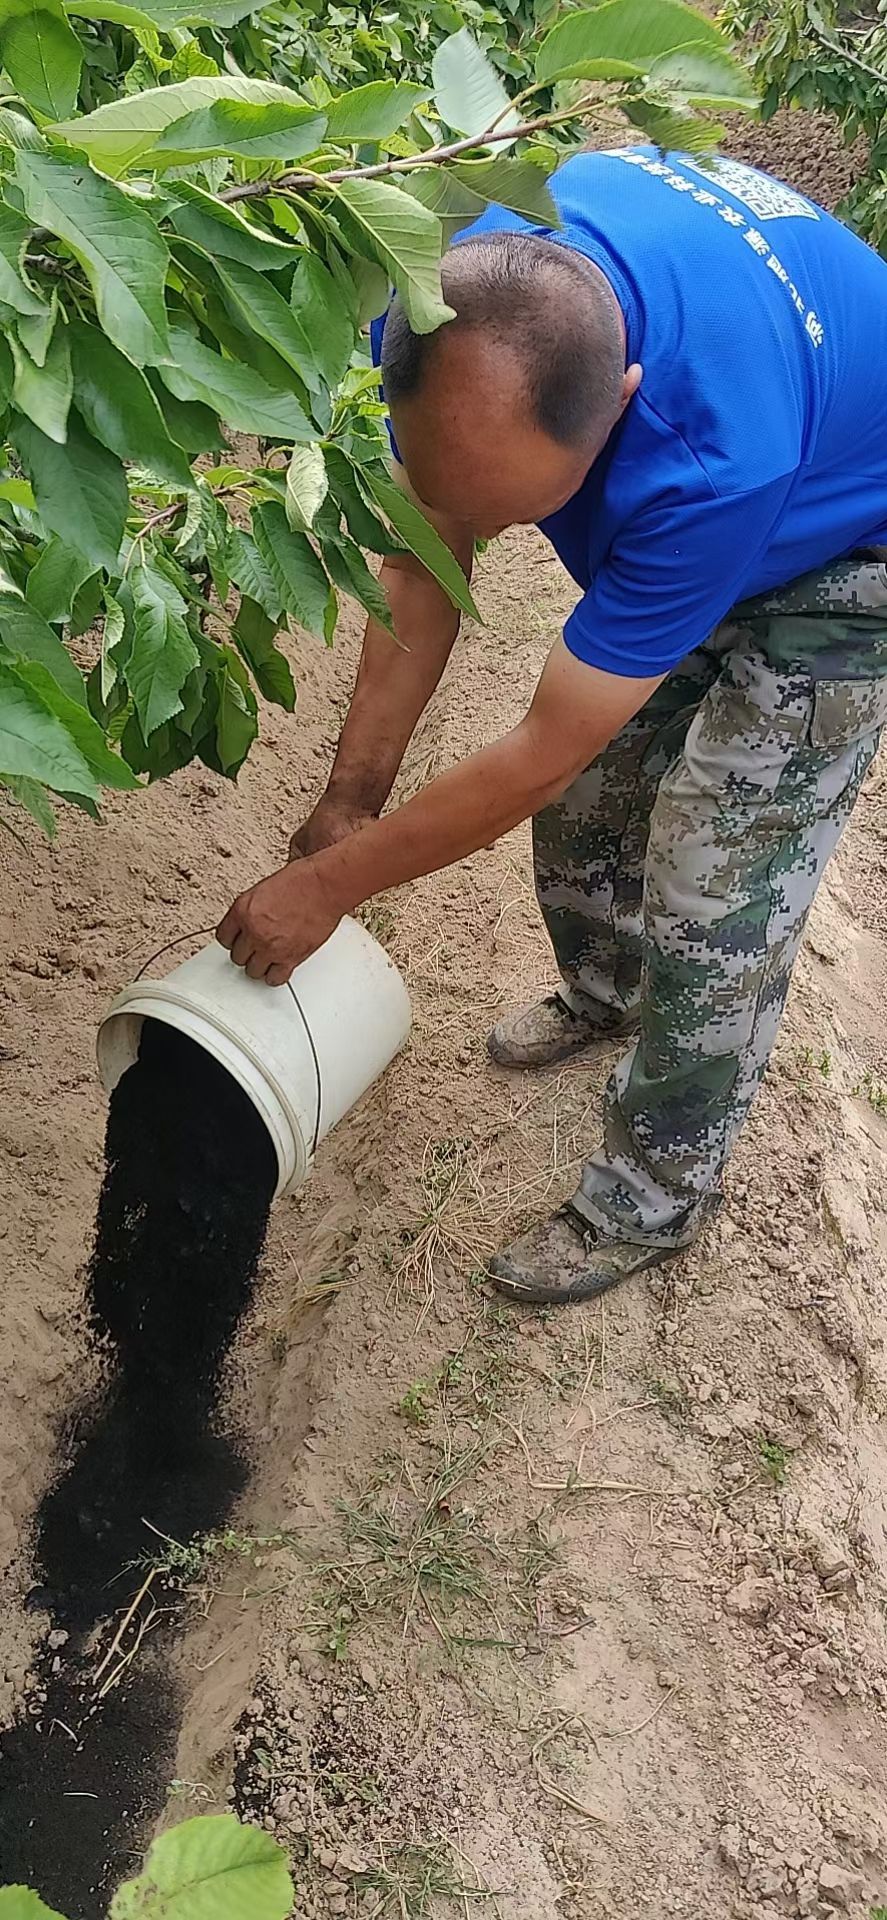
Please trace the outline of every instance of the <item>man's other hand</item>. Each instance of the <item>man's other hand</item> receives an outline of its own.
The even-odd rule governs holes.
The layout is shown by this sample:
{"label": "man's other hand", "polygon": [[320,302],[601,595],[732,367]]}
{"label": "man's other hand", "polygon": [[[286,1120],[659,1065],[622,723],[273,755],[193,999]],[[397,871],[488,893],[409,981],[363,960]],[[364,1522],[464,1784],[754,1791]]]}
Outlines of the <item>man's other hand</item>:
{"label": "man's other hand", "polygon": [[346,801],[327,791],[300,827],[294,833],[289,844],[289,859],[293,861],[315,855],[345,839],[376,817],[372,812]]}

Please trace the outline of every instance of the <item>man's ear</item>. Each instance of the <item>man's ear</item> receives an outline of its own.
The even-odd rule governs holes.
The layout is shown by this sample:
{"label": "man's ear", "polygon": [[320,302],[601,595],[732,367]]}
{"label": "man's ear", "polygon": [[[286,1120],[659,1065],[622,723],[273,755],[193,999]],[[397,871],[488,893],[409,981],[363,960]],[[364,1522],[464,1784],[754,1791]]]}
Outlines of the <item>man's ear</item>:
{"label": "man's ear", "polygon": [[643,376],[643,370],[641,364],[634,363],[626,369],[623,382],[620,409],[620,413],[624,412],[640,386]]}

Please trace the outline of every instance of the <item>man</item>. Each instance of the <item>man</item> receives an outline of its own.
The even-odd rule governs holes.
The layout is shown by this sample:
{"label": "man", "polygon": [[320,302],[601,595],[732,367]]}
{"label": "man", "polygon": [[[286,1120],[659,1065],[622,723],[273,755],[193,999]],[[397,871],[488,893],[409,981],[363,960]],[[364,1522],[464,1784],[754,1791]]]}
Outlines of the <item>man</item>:
{"label": "man", "polygon": [[397,302],[386,320],[380,361],[403,477],[468,573],[475,541],[514,523],[539,522],[583,594],[546,664],[529,711],[512,731],[379,819],[413,728],[439,680],[457,633],[457,616],[439,588],[411,557],[397,555],[382,567],[401,647],[371,620],[351,706],[325,796],[293,841],[294,862],[237,899],[218,931],[236,963],[276,985],[368,896],[460,859],[533,815],[537,890],[561,974],[559,990],[495,1028],[489,1050],[502,1066],[543,1067],[622,1034],[637,1033],[607,1088],[604,1136],[571,1200],[490,1263],[499,1288],[528,1302],[584,1299],[686,1247],[717,1205],[722,1171],[772,1050],[806,915],[874,753],[887,702],[887,265],[822,210],[776,181],[730,160],[703,171],[687,158],[631,148],[573,158],[552,180],[563,225],[555,234],[492,208],[446,256],[443,287],[457,317],[433,335],[415,338]]}

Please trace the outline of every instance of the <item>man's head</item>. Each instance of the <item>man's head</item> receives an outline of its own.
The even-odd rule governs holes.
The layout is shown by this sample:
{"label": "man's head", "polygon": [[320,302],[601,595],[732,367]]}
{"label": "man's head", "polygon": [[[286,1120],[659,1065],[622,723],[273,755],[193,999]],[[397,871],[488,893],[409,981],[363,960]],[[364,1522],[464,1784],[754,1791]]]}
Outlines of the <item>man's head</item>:
{"label": "man's head", "polygon": [[456,317],[430,335],[415,335],[398,300],[386,320],[382,351],[383,381],[398,445],[412,486],[428,507],[465,523],[476,537],[488,537],[510,524],[537,521],[561,507],[578,489],[640,381],[640,367],[625,367],[625,329],[618,303],[604,275],[581,256],[552,241],[531,234],[507,232],[466,240],[447,252],[442,271],[444,296]]}

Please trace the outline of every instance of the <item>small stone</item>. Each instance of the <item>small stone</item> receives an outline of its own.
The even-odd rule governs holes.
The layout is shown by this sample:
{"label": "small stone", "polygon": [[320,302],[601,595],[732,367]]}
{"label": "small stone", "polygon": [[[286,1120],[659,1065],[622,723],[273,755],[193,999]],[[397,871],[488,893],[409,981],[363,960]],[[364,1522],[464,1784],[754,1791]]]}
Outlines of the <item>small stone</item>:
{"label": "small stone", "polygon": [[863,1899],[865,1891],[865,1881],[862,1875],[844,1868],[838,1864],[825,1861],[820,1867],[818,1877],[819,1892],[834,1905],[844,1910],[851,1908]]}
{"label": "small stone", "polygon": [[348,1720],[348,1711],[346,1707],[340,1705],[332,1709],[332,1721],[338,1726],[343,1726],[347,1724]]}
{"label": "small stone", "polygon": [[747,1435],[753,1435],[757,1433],[760,1423],[760,1410],[758,1404],[751,1400],[743,1400],[735,1403],[728,1408],[728,1416],[734,1428]]}
{"label": "small stone", "polygon": [[354,1845],[348,1844],[342,1848],[336,1857],[335,1872],[340,1879],[345,1879],[366,1873],[369,1867],[369,1863],[366,1857]]}
{"label": "small stone", "polygon": [[666,1668],[660,1671],[657,1676],[658,1685],[665,1691],[674,1691],[680,1686],[680,1676],[675,1670]]}
{"label": "small stone", "polygon": [[77,956],[73,948],[63,948],[57,952],[56,963],[59,971],[66,974],[75,970],[77,963]]}
{"label": "small stone", "polygon": [[69,1637],[68,1631],[61,1628],[55,1628],[50,1631],[47,1640],[47,1644],[50,1651],[56,1652],[67,1644]]}
{"label": "small stone", "polygon": [[360,1664],[359,1672],[361,1681],[372,1693],[378,1689],[379,1681],[376,1669],[368,1661]]}
{"label": "small stone", "polygon": [[[725,1440],[731,1437],[733,1430],[733,1422],[725,1416],[711,1413],[703,1417],[701,1424],[704,1431],[712,1440]],[[715,1389],[714,1395],[715,1399],[719,1390]]]}
{"label": "small stone", "polygon": [[773,1586],[769,1579],[747,1576],[726,1594],[725,1605],[728,1611],[742,1618],[754,1621],[759,1621],[765,1619],[770,1609],[773,1598]]}
{"label": "small stone", "polygon": [[739,1871],[742,1836],[739,1826],[735,1823],[730,1823],[721,1829],[718,1839],[718,1847],[719,1855],[726,1865],[737,1871]]}

